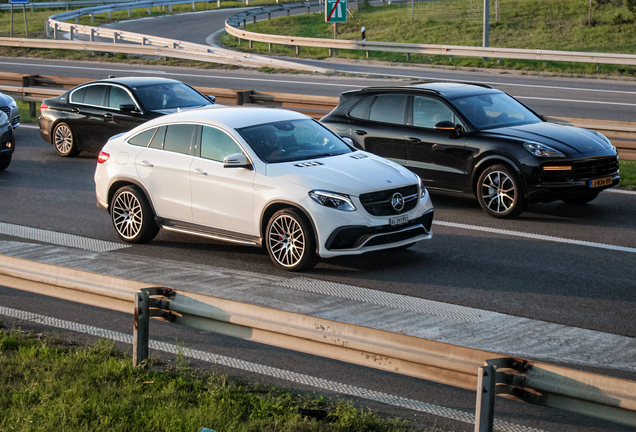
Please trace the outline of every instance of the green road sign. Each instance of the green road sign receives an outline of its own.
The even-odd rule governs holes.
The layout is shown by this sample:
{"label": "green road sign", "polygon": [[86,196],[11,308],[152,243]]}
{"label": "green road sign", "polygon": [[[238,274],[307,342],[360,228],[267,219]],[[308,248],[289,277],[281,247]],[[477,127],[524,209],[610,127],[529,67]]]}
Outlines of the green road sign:
{"label": "green road sign", "polygon": [[325,22],[330,23],[347,22],[347,4],[346,0],[326,0],[325,17]]}

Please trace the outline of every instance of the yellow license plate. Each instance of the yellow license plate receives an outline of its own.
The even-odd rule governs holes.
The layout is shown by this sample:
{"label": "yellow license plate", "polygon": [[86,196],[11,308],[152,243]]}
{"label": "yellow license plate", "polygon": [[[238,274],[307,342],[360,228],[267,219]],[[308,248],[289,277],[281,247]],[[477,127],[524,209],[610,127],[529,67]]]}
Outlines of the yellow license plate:
{"label": "yellow license plate", "polygon": [[590,180],[590,187],[592,188],[601,187],[605,186],[612,185],[612,177],[608,177],[606,178],[605,178]]}

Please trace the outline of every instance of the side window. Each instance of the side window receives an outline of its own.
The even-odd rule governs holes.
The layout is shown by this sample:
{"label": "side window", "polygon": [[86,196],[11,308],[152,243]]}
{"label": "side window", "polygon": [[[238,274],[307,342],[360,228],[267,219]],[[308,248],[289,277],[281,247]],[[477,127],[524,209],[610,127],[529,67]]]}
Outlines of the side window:
{"label": "side window", "polygon": [[370,109],[372,104],[375,99],[375,96],[373,96],[365,99],[358,103],[349,113],[350,116],[356,118],[365,120],[369,120],[369,115]]}
{"label": "side window", "polygon": [[72,96],[71,97],[71,102],[74,103],[80,103],[80,104],[84,102],[84,98],[86,91],[86,87],[83,87],[73,92]]}
{"label": "side window", "polygon": [[95,85],[91,86],[87,86],[85,95],[83,103],[89,105],[100,106],[104,106],[104,96],[107,86],[103,85]]}
{"label": "side window", "polygon": [[197,129],[197,125],[183,124],[177,124],[173,125],[168,125],[164,141],[164,150],[184,154],[190,154],[190,151],[192,140],[194,133]]}
{"label": "side window", "polygon": [[438,123],[442,121],[452,121],[455,125],[457,120],[452,110],[442,102],[432,98],[423,96],[414,96],[413,103],[413,125],[419,127],[430,128],[432,129]]}
{"label": "side window", "polygon": [[119,109],[119,105],[134,104],[134,102],[128,93],[124,89],[114,86],[110,86],[110,92],[108,108]]}
{"label": "side window", "polygon": [[371,107],[369,118],[372,121],[397,124],[401,125],[405,124],[405,117],[408,95],[379,95]]}
{"label": "side window", "polygon": [[154,135],[157,129],[153,128],[140,133],[128,140],[129,144],[137,146],[147,147]]}
{"label": "side window", "polygon": [[238,144],[224,131],[211,127],[204,126],[202,129],[201,150],[201,157],[207,159],[222,162],[226,156],[237,153],[242,153],[242,150]]}
{"label": "side window", "polygon": [[151,142],[148,148],[163,149],[163,145],[164,139],[166,132],[167,126],[163,126],[158,129]]}

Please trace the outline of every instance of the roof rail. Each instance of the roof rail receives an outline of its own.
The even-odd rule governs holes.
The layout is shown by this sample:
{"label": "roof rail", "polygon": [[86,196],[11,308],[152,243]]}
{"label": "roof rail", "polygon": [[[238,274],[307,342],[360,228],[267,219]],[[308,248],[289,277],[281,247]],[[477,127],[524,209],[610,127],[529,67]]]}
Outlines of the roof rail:
{"label": "roof rail", "polygon": [[[361,89],[362,91],[373,90],[413,90],[413,88],[409,85],[407,86],[386,86],[366,87]],[[425,89],[419,88],[416,90],[438,94],[439,94],[439,91],[431,89]]]}
{"label": "roof rail", "polygon": [[454,83],[461,84],[478,86],[480,87],[492,89],[493,87],[487,84],[471,82],[458,80],[456,81],[446,81],[448,80],[442,81],[428,80],[424,80],[422,81],[417,81],[410,84],[410,86],[413,86],[421,84],[445,83]]}

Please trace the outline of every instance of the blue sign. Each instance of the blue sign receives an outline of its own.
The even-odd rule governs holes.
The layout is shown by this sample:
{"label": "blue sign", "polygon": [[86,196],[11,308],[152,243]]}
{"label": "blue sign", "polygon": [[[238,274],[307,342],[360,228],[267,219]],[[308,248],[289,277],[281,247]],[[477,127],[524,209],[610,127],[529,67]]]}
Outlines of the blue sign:
{"label": "blue sign", "polygon": [[16,4],[27,5],[29,4],[29,0],[9,0],[9,3],[12,4]]}

